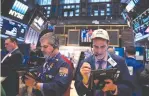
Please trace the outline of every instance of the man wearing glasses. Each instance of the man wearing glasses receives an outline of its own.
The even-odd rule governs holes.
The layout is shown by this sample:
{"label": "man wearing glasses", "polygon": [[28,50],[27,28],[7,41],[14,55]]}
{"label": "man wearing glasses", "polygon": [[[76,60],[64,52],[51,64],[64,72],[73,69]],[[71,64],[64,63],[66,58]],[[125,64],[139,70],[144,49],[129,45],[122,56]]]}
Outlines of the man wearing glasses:
{"label": "man wearing glasses", "polygon": [[72,71],[69,64],[66,63],[61,57],[61,55],[59,51],[59,42],[57,37],[52,33],[46,33],[40,38],[41,50],[43,53],[45,58],[45,62],[40,68],[39,66],[38,74],[38,78],[39,80],[37,81],[34,79],[26,75],[27,79],[25,79],[25,83],[26,85],[34,88],[34,93],[35,91],[36,96],[63,96],[64,92],[66,91],[69,86],[71,82],[72,76]]}
{"label": "man wearing glasses", "polygon": [[[113,54],[109,54],[107,51],[109,43],[109,36],[106,30],[101,29],[97,29],[99,30],[95,30],[92,34],[93,46],[93,54],[84,60],[79,64],[77,74],[75,80],[75,85],[77,92],[79,96],[117,96],[131,96],[132,94],[133,85],[131,82],[131,81],[127,66],[126,67],[125,60],[121,57],[117,56]],[[110,78],[104,79],[105,85],[101,88],[99,88],[100,84],[101,84],[99,80],[99,79],[94,80],[93,83],[93,87],[91,90],[90,86],[91,86],[89,82],[90,80],[90,76],[91,70],[105,69],[109,69],[110,68],[117,68],[120,72],[120,73],[118,77],[117,82],[115,82],[111,79]]]}

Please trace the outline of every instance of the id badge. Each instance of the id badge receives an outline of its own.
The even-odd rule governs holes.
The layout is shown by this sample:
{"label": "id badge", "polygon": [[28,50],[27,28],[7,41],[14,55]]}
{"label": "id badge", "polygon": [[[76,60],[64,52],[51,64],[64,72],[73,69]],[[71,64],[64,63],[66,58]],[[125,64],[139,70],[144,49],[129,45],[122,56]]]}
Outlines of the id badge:
{"label": "id badge", "polygon": [[109,63],[114,67],[118,64],[110,57],[108,60]]}

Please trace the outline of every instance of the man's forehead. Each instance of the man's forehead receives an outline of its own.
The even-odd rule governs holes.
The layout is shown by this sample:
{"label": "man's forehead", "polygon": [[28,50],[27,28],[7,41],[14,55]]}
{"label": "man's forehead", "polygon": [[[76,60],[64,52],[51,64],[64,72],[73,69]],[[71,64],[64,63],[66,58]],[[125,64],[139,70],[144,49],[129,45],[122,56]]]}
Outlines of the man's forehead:
{"label": "man's forehead", "polygon": [[108,46],[105,44],[99,44],[101,45],[97,44],[93,44],[93,46],[101,47],[102,46]]}
{"label": "man's forehead", "polygon": [[48,45],[49,44],[48,40],[42,40],[41,43],[41,45],[46,45],[44,44]]}
{"label": "man's forehead", "polygon": [[12,42],[9,40],[11,39],[6,39],[5,42],[6,43]]}

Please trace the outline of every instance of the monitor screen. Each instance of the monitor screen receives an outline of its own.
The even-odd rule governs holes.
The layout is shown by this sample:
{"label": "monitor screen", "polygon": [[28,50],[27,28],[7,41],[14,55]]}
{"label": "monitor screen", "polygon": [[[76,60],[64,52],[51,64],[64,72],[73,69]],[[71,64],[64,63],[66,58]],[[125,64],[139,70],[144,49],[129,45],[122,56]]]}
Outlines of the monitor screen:
{"label": "monitor screen", "polygon": [[17,18],[22,19],[24,18],[24,16],[28,9],[28,6],[24,4],[19,1],[16,0],[13,5],[9,12],[9,14]]}
{"label": "monitor screen", "polygon": [[148,28],[144,31],[147,33],[149,33],[149,25]]}
{"label": "monitor screen", "polygon": [[121,14],[124,20],[126,21],[127,19],[131,19],[130,18],[127,11],[124,9],[124,10]]}
{"label": "monitor screen", "polygon": [[81,42],[91,42],[91,38],[92,32],[95,30],[89,29],[82,29],[80,30],[81,36]]}
{"label": "monitor screen", "polygon": [[25,39],[25,43],[29,44],[27,43],[29,43],[35,46],[37,45],[38,40],[40,33],[41,32],[38,32],[31,27],[30,27],[26,35]]}
{"label": "monitor screen", "polygon": [[127,12],[130,12],[135,6],[135,4],[133,0],[131,0],[127,6],[126,7]]}
{"label": "monitor screen", "polygon": [[4,37],[5,34],[5,36],[9,36],[16,37],[14,38],[20,39],[24,41],[25,34],[27,29],[27,26],[23,24],[10,20],[2,18],[1,19],[1,33]]}
{"label": "monitor screen", "polygon": [[146,60],[149,61],[149,49],[146,49]]}
{"label": "monitor screen", "polygon": [[124,48],[117,47],[113,48],[115,49],[115,53],[116,55],[124,57]]}
{"label": "monitor screen", "polygon": [[132,26],[133,24],[133,30],[136,34],[135,35],[135,41],[136,41],[146,38],[149,34],[149,8],[145,11],[134,20],[133,21]]}
{"label": "monitor screen", "polygon": [[44,22],[45,22],[43,18],[38,16],[36,16],[31,25],[33,29],[35,29],[37,31],[41,32],[43,28]]}
{"label": "monitor screen", "polygon": [[144,47],[136,47],[136,56],[143,56],[144,54]]}
{"label": "monitor screen", "polygon": [[140,0],[133,0],[136,5]]}
{"label": "monitor screen", "polygon": [[48,25],[48,28],[47,29],[51,32],[53,32],[55,28],[55,25],[50,25],[52,24]]}
{"label": "monitor screen", "polygon": [[127,3],[127,4],[131,1],[129,0],[120,0],[121,3]]}

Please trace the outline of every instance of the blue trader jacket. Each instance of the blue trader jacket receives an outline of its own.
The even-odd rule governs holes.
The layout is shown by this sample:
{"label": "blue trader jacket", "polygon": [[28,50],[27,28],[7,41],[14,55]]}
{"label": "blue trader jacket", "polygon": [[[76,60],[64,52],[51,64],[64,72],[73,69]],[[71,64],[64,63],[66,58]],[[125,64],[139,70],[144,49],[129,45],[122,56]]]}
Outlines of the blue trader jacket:
{"label": "blue trader jacket", "polygon": [[43,96],[63,96],[64,92],[66,91],[70,84],[72,79],[72,71],[69,64],[68,64],[61,58],[61,54],[60,53],[58,54],[54,57],[52,58],[47,59],[49,60],[45,60],[48,62],[45,62],[43,66],[40,67],[37,73],[38,74],[38,78],[43,85],[41,89],[43,89],[40,91],[42,92],[40,92],[36,90],[35,93],[37,96],[41,96],[41,93],[42,93]]}
{"label": "blue trader jacket", "polygon": [[[120,72],[119,76],[117,80],[118,81],[114,83],[118,86],[118,96],[132,96],[132,91],[134,87],[134,86],[131,80],[128,69],[126,65],[125,60],[121,57],[114,55],[111,54],[111,58],[118,64],[114,67],[118,68],[118,69]],[[95,70],[95,59],[93,54],[92,56],[91,56],[86,59],[81,63],[78,66],[78,67],[75,79],[75,85],[77,92],[79,96],[95,96],[95,93],[94,95],[96,88],[97,87],[93,87],[93,88],[91,91],[88,87],[87,89],[82,82],[82,77],[80,73],[80,69],[83,63],[83,62],[87,62],[91,65],[91,69],[94,70]],[[114,95],[109,92],[107,92],[107,96],[112,96]],[[111,66],[107,61],[107,69],[110,65]]]}
{"label": "blue trader jacket", "polygon": [[129,66],[133,67],[133,74],[131,75],[133,82],[135,86],[135,89],[133,93],[133,96],[142,96],[142,90],[140,81],[139,77],[140,79],[139,75],[140,76],[141,71],[143,71],[144,67],[144,65],[140,63],[140,62],[135,59],[131,57],[127,57],[126,59],[126,63],[129,68]]}

